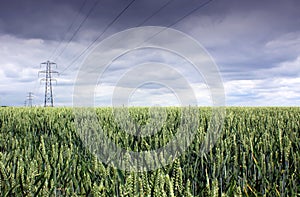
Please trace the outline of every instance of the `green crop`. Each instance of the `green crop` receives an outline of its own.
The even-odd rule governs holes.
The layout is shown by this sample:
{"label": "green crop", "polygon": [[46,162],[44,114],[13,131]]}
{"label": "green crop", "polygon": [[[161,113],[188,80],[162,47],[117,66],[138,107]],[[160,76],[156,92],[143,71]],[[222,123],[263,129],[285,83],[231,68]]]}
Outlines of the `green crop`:
{"label": "green crop", "polygon": [[[101,162],[93,152],[84,144],[79,135],[77,129],[86,127],[85,121],[92,121],[87,113],[79,122],[75,123],[75,117],[72,108],[18,108],[9,107],[0,109],[0,196],[156,196],[300,196],[300,108],[290,107],[226,108],[226,115],[220,136],[215,145],[207,152],[201,152],[201,145],[208,128],[211,114],[211,108],[199,108],[198,117],[190,116],[197,119],[199,124],[196,130],[195,138],[189,148],[175,160],[168,165],[156,170],[145,172],[136,172],[124,171],[107,164]],[[133,132],[140,132],[139,126],[123,122],[116,122],[112,108],[96,108],[97,120],[92,123],[101,126],[107,137],[124,149],[138,151],[153,150],[163,146],[174,137],[179,127],[187,130],[192,129],[181,123],[181,108],[173,107],[165,108],[167,117],[162,125],[150,129],[158,129],[154,136],[138,137],[126,133],[123,128],[129,129]],[[130,117],[141,125],[145,125],[149,120],[149,108],[129,108]],[[160,158],[151,158],[153,166]],[[93,135],[97,137],[97,131],[93,131]],[[101,156],[109,158],[111,154]],[[158,107],[156,114],[160,115]]]}

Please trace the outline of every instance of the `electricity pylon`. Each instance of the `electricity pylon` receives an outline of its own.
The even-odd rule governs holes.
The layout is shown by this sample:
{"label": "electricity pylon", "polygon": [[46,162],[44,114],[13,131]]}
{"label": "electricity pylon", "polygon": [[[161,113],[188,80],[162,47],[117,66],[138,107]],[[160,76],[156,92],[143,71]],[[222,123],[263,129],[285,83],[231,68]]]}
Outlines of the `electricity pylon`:
{"label": "electricity pylon", "polygon": [[53,70],[52,69],[52,65],[56,65],[55,66],[57,69],[57,64],[53,62],[48,61],[40,64],[40,66],[45,65],[47,70],[39,71],[39,75],[41,73],[45,74],[45,78],[41,79],[41,82],[45,82],[45,94],[44,103],[44,107],[49,107],[47,106],[53,107],[54,105],[53,97],[52,84],[53,81],[57,82],[57,80],[53,78],[52,79],[52,74],[58,74],[58,72]]}
{"label": "electricity pylon", "polygon": [[[31,92],[29,92],[27,98],[28,102],[27,106],[30,107],[32,107],[33,95],[33,93]],[[26,101],[25,100],[25,102],[26,102]],[[25,105],[26,107],[26,104]]]}

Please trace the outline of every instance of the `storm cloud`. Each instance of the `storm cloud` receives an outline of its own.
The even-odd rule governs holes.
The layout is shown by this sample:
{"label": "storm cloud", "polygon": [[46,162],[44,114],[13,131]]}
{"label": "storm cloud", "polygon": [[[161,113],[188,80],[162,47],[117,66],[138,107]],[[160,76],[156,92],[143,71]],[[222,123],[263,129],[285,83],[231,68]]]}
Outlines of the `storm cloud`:
{"label": "storm cloud", "polygon": [[[35,95],[34,101],[35,105],[42,105],[44,86],[40,84],[37,72],[45,68],[40,67],[40,63],[49,60],[55,61],[58,65],[57,70],[62,73],[58,77],[58,82],[54,89],[56,106],[72,106],[72,94],[78,70],[89,53],[81,53],[106,30],[97,43],[106,38],[120,31],[139,26],[169,26],[198,6],[206,2],[201,0],[162,0],[137,0],[107,29],[107,25],[132,1],[128,0],[24,0],[1,1],[0,13],[0,105],[23,105],[27,92],[33,91]],[[180,31],[190,36],[202,45],[212,57],[218,66],[223,80],[228,105],[291,105],[300,106],[300,100],[300,1],[294,0],[264,0],[260,1],[222,0],[215,0],[170,27]],[[134,64],[131,56],[114,62],[101,81],[108,82],[98,86],[96,95],[100,105],[109,105],[114,86],[108,81],[117,81],[123,70],[129,69]],[[155,92],[150,85],[137,89],[138,97],[130,99],[141,105],[145,105],[149,103],[167,105],[168,98],[174,98],[166,88],[158,88]],[[203,81],[197,79],[189,67],[182,63],[182,70],[196,93],[200,105],[209,105],[209,90]],[[139,51],[139,58],[143,57],[145,61],[153,61],[164,60],[172,63],[172,56],[157,53]],[[173,75],[168,75],[170,81]]]}

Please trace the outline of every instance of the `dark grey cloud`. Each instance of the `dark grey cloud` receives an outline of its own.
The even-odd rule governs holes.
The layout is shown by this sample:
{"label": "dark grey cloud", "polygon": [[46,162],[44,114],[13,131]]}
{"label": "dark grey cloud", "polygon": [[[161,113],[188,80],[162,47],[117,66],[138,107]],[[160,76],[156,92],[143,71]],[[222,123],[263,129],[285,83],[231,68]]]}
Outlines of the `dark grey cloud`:
{"label": "dark grey cloud", "polygon": [[[64,33],[79,11],[84,0],[45,0],[41,1],[35,0],[29,0],[23,1],[15,0],[1,1],[0,12],[0,29],[1,33],[10,34],[27,38],[39,38],[52,40],[61,40]],[[195,20],[200,16],[209,16],[216,24],[220,23],[225,19],[227,15],[234,13],[239,13],[241,17],[246,17],[248,12],[266,12],[264,16],[271,24],[278,24],[274,30],[278,31],[287,29],[291,30],[297,28],[290,23],[299,22],[299,15],[296,11],[299,6],[299,1],[293,0],[282,0],[274,1],[270,0],[258,1],[243,1],[233,0],[227,1],[215,0],[203,9],[193,15]],[[92,13],[82,28],[83,32],[89,30],[100,30],[114,18],[130,1],[128,0],[99,0],[99,3],[93,9]],[[142,22],[159,8],[167,2],[167,0],[162,1],[158,0],[151,1],[147,0],[138,0],[132,5],[116,23],[112,28],[115,31],[136,26]],[[164,9],[144,24],[147,25],[161,25],[163,26],[171,24],[186,13],[206,1],[194,0],[185,1],[179,0],[174,0]],[[87,15],[89,10],[97,0],[88,0],[80,13],[75,24],[79,25],[80,21]],[[289,21],[292,16],[295,20]],[[252,30],[249,34],[253,34]]]}
{"label": "dark grey cloud", "polygon": [[[177,24],[173,27],[188,34],[197,40],[206,48],[218,65],[225,83],[228,87],[230,104],[239,103],[249,103],[244,101],[248,98],[263,103],[274,94],[278,96],[280,91],[286,91],[286,94],[294,95],[295,102],[299,103],[299,93],[292,89],[298,88],[300,73],[299,67],[300,45],[300,0],[214,0],[204,8],[194,13]],[[46,60],[51,52],[61,40],[66,43],[97,0],[87,0],[82,10],[78,13],[84,0],[5,0],[0,2],[0,53],[2,57],[0,61],[0,72],[2,89],[14,86],[14,89],[5,94],[6,102],[23,103],[15,98],[24,96],[11,91],[20,92],[29,91],[31,87],[24,85],[37,80],[37,71],[39,63]],[[95,39],[120,11],[128,4],[131,0],[99,0],[99,4],[94,7],[93,11],[73,40],[68,46],[65,51],[57,60],[60,70],[68,66],[71,61]],[[137,26],[169,0],[136,0],[132,5],[122,16],[107,32],[102,39],[112,34],[125,29]],[[168,26],[191,10],[206,1],[200,0],[175,0],[148,21],[143,25]],[[71,90],[76,74],[77,65],[73,65],[67,72],[63,73],[57,87],[57,102],[62,105],[70,100]],[[126,59],[115,63],[109,70],[112,75],[105,80],[113,80],[131,60]],[[76,16],[78,16],[70,32],[65,37],[65,32]],[[164,57],[154,55],[149,59],[160,62]],[[194,76],[190,75],[192,83],[198,81]],[[254,80],[262,80],[258,83],[251,85]],[[64,94],[67,87],[71,87],[67,91],[69,95]],[[282,78],[281,82],[277,84],[277,78]],[[288,91],[282,87],[290,87]],[[233,94],[241,89],[241,93]],[[239,82],[246,80],[245,84]],[[15,99],[10,99],[10,94]],[[270,87],[273,91],[267,91]],[[279,105],[281,101],[276,101]]]}
{"label": "dark grey cloud", "polygon": [[[59,40],[63,39],[63,35],[70,24],[77,15],[84,1],[82,0],[65,0],[61,1],[57,0],[45,0],[41,1],[35,0],[28,0],[24,1],[14,0],[2,1],[0,8],[0,32],[3,34],[8,34],[23,38],[39,38],[47,40]],[[87,0],[85,5],[79,14],[74,26],[74,30],[86,16],[91,8],[93,7],[93,11],[84,24],[81,31],[85,32],[91,30],[99,31],[113,19],[130,1],[128,0],[99,0],[98,4],[94,6],[98,0]],[[153,1],[143,0],[141,1],[136,1],[116,23],[112,28],[115,31],[126,28],[133,27],[142,22],[145,18],[149,16],[167,1]],[[198,1],[192,1],[188,4],[181,1],[175,1],[167,8],[147,22],[148,25],[165,25],[175,20],[174,15],[180,16],[185,11],[192,8]]]}
{"label": "dark grey cloud", "polygon": [[52,39],[56,39],[60,38],[60,34],[65,28],[66,22],[70,21],[76,10],[76,1],[67,1],[69,2],[61,1],[39,1],[33,0],[23,1],[13,0],[11,1],[2,1],[0,8],[0,19],[1,23],[0,30],[2,34],[8,34],[23,38],[33,38]]}

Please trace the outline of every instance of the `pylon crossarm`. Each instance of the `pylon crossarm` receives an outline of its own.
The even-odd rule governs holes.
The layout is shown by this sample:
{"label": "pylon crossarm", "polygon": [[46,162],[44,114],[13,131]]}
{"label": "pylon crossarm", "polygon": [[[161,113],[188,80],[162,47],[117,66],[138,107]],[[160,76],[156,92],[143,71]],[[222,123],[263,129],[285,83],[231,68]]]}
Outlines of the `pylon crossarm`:
{"label": "pylon crossarm", "polygon": [[51,70],[50,73],[57,74],[59,74],[59,72],[54,70]]}
{"label": "pylon crossarm", "polygon": [[51,82],[55,82],[55,85],[57,85],[57,80],[52,78],[53,79],[50,79]]}
{"label": "pylon crossarm", "polygon": [[45,69],[44,71],[39,71],[38,73],[38,77],[39,77],[41,73],[46,73]]}

